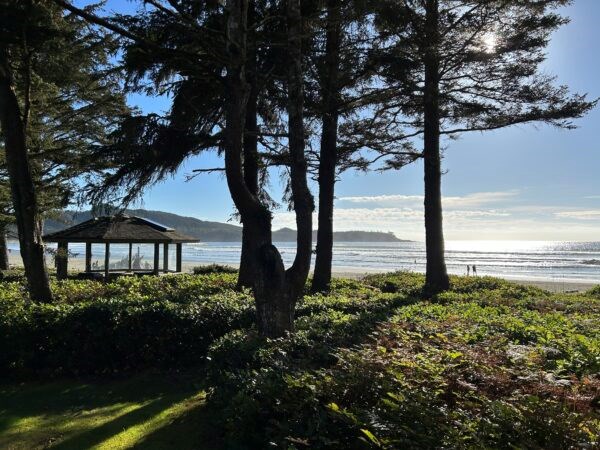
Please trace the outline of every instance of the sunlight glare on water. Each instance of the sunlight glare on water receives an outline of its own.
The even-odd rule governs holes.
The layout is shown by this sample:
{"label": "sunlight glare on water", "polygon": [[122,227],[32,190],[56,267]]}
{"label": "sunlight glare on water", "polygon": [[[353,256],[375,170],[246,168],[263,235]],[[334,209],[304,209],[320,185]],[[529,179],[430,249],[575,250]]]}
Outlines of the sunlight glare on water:
{"label": "sunlight glare on water", "polygon": [[[600,283],[600,242],[505,241],[482,240],[484,241],[446,241],[446,261],[449,274],[466,274],[468,266],[476,265],[478,275],[487,275],[519,280],[576,281]],[[423,242],[381,242],[371,243],[349,242],[336,242],[333,251],[333,270],[338,273],[349,272],[365,273],[370,272],[389,272],[399,270],[424,272],[426,267],[425,246]],[[206,242],[195,244],[183,244],[183,263],[189,265],[214,263],[238,265],[242,244],[235,242]],[[276,243],[285,264],[288,268],[293,261],[295,254],[295,243],[291,242]],[[83,245],[73,244],[69,249],[81,259],[85,250]],[[117,259],[124,256],[116,247],[111,253],[111,257]],[[9,245],[15,250],[19,247],[15,241]]]}

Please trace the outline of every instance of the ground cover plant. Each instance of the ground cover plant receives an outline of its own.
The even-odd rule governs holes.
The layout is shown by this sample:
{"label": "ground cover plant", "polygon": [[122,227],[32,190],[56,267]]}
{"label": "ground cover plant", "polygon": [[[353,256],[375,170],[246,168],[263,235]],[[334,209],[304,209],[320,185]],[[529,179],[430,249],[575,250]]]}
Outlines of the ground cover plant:
{"label": "ground cover plant", "polygon": [[234,274],[211,274],[203,276],[133,277],[121,278],[111,283],[71,280],[53,282],[54,299],[52,304],[39,304],[30,302],[23,284],[18,282],[4,283],[0,296],[0,373],[24,376],[39,375],[64,375],[99,374],[137,371],[147,368],[182,368],[197,365],[203,362],[207,348],[214,340],[234,328],[250,326],[253,321],[253,304],[249,294],[233,291],[236,280]]}
{"label": "ground cover plant", "polygon": [[[600,445],[600,299],[597,288],[581,294],[556,294],[491,278],[453,277],[451,290],[426,301],[420,299],[424,276],[408,273],[373,275],[361,280],[334,280],[330,294],[307,295],[298,303],[295,335],[277,339],[261,339],[253,325],[253,302],[248,293],[235,291],[235,274],[213,273],[201,275],[120,279],[108,284],[70,280],[54,284],[55,299],[52,305],[30,304],[21,282],[2,282],[0,297],[0,362],[3,374],[13,377],[0,385],[0,447],[5,448],[169,448],[489,448],[593,448]],[[51,373],[55,381],[37,381]],[[15,383],[17,377],[28,377],[26,383]]]}

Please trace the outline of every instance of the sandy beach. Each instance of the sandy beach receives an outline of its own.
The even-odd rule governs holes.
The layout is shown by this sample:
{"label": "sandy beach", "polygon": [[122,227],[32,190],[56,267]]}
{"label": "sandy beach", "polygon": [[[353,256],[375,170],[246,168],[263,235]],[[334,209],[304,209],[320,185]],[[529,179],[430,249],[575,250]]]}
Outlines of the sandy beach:
{"label": "sandy beach", "polygon": [[[523,279],[516,279],[504,278],[519,285],[520,284],[535,286],[556,293],[583,292],[592,288],[599,283],[562,280],[545,280]],[[375,273],[385,273],[385,271],[374,269],[370,269],[347,267],[334,267],[332,272],[334,277],[340,278],[359,279],[367,275]],[[74,272],[85,271],[85,263],[83,258],[73,258],[69,260],[69,271]],[[20,256],[13,251],[9,256],[9,262],[12,267],[22,267],[22,262]],[[198,262],[182,261],[182,269],[184,273],[191,273],[194,267],[200,265]],[[238,264],[227,264],[232,267],[238,268]],[[48,258],[48,265],[51,266],[51,260]]]}
{"label": "sandy beach", "polygon": [[[514,279],[504,278],[508,281],[518,284],[534,286],[556,293],[581,292],[587,291],[598,284],[594,283],[571,281],[533,280],[531,279]],[[332,273],[334,277],[343,278],[358,279],[373,273],[384,273],[376,270],[371,271],[357,270],[352,270],[348,268],[344,268],[343,270],[337,270],[334,268]]]}

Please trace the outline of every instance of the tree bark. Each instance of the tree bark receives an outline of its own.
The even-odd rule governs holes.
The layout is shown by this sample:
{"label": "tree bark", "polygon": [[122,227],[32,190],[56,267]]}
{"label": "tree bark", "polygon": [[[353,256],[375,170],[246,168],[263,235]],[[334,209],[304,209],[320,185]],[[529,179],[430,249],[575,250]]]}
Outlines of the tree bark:
{"label": "tree bark", "polygon": [[4,138],[7,166],[20,243],[20,250],[23,261],[31,299],[38,302],[50,302],[52,298],[48,275],[46,267],[36,192],[27,150],[25,128],[18,101],[14,89],[12,76],[6,48],[0,47],[0,124]]}
{"label": "tree bark", "polygon": [[286,4],[289,65],[288,63],[288,105],[290,169],[292,199],[296,216],[297,234],[297,249],[294,263],[286,273],[288,300],[293,313],[296,301],[301,294],[306,282],[310,268],[312,252],[312,216],[314,209],[314,201],[307,182],[307,163],[305,153],[304,104],[302,53],[302,39],[303,33],[300,0],[288,0]]}
{"label": "tree bark", "polygon": [[440,42],[439,23],[439,9],[438,0],[427,0],[426,7],[426,24],[424,61],[425,69],[424,104],[424,178],[425,189],[424,202],[426,241],[426,280],[423,294],[428,297],[449,289],[449,280],[445,263],[441,184],[440,125],[439,85],[440,75],[439,46]]}
{"label": "tree bark", "polygon": [[253,291],[256,303],[258,330],[265,337],[280,337],[293,330],[293,324],[295,303],[301,292],[309,272],[312,228],[312,200],[306,180],[307,168],[304,151],[303,106],[301,52],[299,44],[301,33],[300,13],[298,0],[293,0],[293,5],[288,4],[288,32],[292,38],[288,39],[288,45],[297,47],[290,50],[293,63],[289,70],[288,79],[289,98],[288,111],[290,126],[290,167],[292,195],[296,212],[298,229],[297,255],[291,268],[286,272],[279,252],[272,242],[271,212],[250,189],[244,176],[242,157],[244,146],[248,86],[245,65],[247,53],[246,27],[248,7],[247,0],[227,0],[226,6],[228,15],[227,30],[227,49],[228,63],[226,79],[225,171],[231,196],[240,214],[248,240],[248,260],[253,282]]}
{"label": "tree bark", "polygon": [[9,268],[8,248],[7,239],[7,235],[5,227],[0,227],[0,270],[8,270]]}
{"label": "tree bark", "polygon": [[341,36],[340,9],[340,0],[327,0],[327,21],[325,67],[321,84],[322,108],[322,131],[320,147],[319,173],[318,177],[319,193],[318,224],[315,267],[312,285],[312,292],[325,292],[329,290],[331,279],[333,251],[333,220],[337,157],[337,148],[339,109],[339,88],[338,84]]}
{"label": "tree bark", "polygon": [[228,187],[234,203],[240,214],[247,240],[247,262],[253,282],[252,286],[256,304],[258,329],[263,336],[277,337],[292,329],[289,319],[289,315],[285,310],[287,303],[284,298],[285,274],[282,260],[276,248],[271,243],[271,215],[268,209],[248,187],[244,176],[242,155],[244,144],[245,113],[248,89],[245,70],[246,48],[247,0],[227,0],[226,6],[228,15],[227,28],[227,49],[228,63],[226,79],[226,122],[224,134],[225,158],[225,171]]}
{"label": "tree bark", "polygon": [[[249,86],[249,94],[246,106],[245,125],[243,144],[243,163],[244,181],[250,192],[255,196],[259,196],[259,188],[258,143],[257,130],[258,132],[257,117],[258,91],[256,38],[255,33],[249,33],[247,49],[246,79]],[[237,289],[253,287],[252,260],[250,253],[251,245],[251,234],[243,224],[242,233],[242,244]],[[248,7],[248,19],[251,24],[255,21],[255,4],[251,1]]]}
{"label": "tree bark", "polygon": [[68,242],[60,242],[57,247],[56,260],[56,274],[58,280],[65,280],[68,276]]}

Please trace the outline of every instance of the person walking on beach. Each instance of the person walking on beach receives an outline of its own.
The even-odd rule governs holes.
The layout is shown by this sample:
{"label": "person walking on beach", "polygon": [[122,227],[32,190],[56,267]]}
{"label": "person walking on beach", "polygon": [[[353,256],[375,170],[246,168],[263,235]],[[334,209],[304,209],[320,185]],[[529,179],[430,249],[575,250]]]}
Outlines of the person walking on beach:
{"label": "person walking on beach", "polygon": [[467,265],[467,276],[471,275],[470,274],[470,265]]}
{"label": "person walking on beach", "polygon": [[472,266],[473,276],[477,276],[477,269],[475,265]]}

